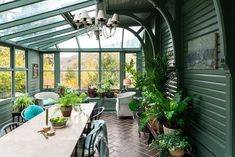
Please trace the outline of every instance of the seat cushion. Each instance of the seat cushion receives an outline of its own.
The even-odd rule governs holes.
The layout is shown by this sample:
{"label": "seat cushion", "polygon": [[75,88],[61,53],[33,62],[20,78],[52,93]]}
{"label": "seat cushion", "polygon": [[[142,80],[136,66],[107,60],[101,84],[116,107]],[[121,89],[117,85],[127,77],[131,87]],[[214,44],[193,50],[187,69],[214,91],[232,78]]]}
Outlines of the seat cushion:
{"label": "seat cushion", "polygon": [[53,105],[57,103],[57,101],[51,98],[50,98],[46,100],[43,100],[43,106],[48,106]]}
{"label": "seat cushion", "polygon": [[29,106],[25,109],[23,114],[26,120],[29,120],[36,116],[44,111],[42,107],[37,105],[31,105]]}

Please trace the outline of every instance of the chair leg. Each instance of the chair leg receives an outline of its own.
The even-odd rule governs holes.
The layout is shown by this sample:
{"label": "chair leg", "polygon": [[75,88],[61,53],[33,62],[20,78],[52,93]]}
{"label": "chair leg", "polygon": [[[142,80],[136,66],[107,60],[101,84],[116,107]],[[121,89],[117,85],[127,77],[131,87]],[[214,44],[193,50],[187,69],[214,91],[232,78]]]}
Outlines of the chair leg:
{"label": "chair leg", "polygon": [[78,141],[75,147],[75,157],[77,157],[77,153],[78,145]]}

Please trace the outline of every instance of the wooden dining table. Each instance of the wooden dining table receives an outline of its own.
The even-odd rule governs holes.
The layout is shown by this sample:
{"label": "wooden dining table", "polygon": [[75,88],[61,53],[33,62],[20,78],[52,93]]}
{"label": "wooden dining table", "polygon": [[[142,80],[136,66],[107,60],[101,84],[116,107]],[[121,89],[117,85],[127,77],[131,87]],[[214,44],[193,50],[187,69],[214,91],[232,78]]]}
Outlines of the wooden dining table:
{"label": "wooden dining table", "polygon": [[[55,136],[48,136],[47,140],[41,133],[37,132],[42,129],[45,124],[46,115],[45,111],[40,114],[32,119],[23,124],[14,130],[5,135],[0,138],[0,156],[3,157],[70,157],[76,145],[79,138],[80,137],[96,103],[93,102],[89,103],[85,103],[81,104],[81,110],[77,111],[73,110],[65,128],[55,129]],[[58,105],[54,105],[49,108],[49,118],[55,117],[57,116],[61,116],[61,112],[58,108]]]}

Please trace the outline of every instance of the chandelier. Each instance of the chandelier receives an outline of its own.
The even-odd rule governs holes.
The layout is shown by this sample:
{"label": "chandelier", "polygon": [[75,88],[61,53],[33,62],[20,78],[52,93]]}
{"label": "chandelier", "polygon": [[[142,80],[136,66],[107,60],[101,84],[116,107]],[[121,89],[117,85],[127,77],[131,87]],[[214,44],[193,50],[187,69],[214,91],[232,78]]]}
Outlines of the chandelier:
{"label": "chandelier", "polygon": [[[116,31],[116,28],[118,25],[120,23],[118,14],[113,14],[112,18],[108,18],[108,21],[106,18],[103,10],[99,10],[97,15],[95,19],[93,19],[91,18],[86,10],[83,10],[82,12],[75,15],[74,17],[74,21],[77,27],[80,28],[80,26],[84,26],[85,30],[86,28],[86,33],[90,38],[94,33],[95,35],[97,40],[100,38],[98,37],[103,35],[106,39],[107,38],[114,36]],[[94,25],[93,23],[94,20]]]}

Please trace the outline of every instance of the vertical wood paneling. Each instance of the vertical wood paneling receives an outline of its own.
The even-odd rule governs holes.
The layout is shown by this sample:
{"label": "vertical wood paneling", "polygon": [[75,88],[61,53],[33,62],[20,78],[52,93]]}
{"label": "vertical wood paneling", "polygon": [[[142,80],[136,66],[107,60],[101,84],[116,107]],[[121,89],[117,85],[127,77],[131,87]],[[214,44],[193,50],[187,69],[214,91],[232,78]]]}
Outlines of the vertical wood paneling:
{"label": "vertical wood paneling", "polygon": [[[228,89],[227,86],[227,80],[225,72],[222,70],[189,70],[185,69],[184,74],[184,91],[190,95],[194,95],[193,108],[192,118],[189,123],[188,126],[189,131],[188,132],[191,136],[193,142],[195,153],[197,157],[221,157],[225,156],[226,135],[227,123],[226,110]],[[214,5],[212,0],[186,0],[182,5],[182,9],[181,14],[182,18],[181,25],[183,32],[182,31],[184,54],[186,54],[188,49],[188,42],[192,40],[211,33],[219,33],[218,23],[215,10]],[[221,51],[218,42],[217,50],[218,48],[218,62],[223,56]],[[220,63],[217,65],[220,66]]]}
{"label": "vertical wood paneling", "polygon": [[[39,86],[40,81],[40,77],[39,75],[38,77],[39,78],[33,78],[33,73],[32,75],[33,69],[33,64],[38,64],[40,68],[39,54],[38,52],[32,51],[30,50],[28,53],[28,91],[30,95],[34,95],[36,93],[40,91],[40,84]],[[40,75],[40,71],[39,70],[39,74]]]}

